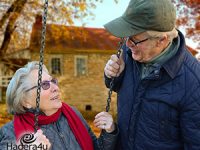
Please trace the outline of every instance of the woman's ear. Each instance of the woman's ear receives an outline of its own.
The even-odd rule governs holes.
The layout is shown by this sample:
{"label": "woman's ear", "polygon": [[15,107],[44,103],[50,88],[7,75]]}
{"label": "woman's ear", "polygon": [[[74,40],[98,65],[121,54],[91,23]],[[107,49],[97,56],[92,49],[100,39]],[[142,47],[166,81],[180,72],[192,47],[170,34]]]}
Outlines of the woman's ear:
{"label": "woman's ear", "polygon": [[29,109],[33,107],[32,106],[31,103],[27,100],[26,100],[22,101],[23,108],[24,107]]}

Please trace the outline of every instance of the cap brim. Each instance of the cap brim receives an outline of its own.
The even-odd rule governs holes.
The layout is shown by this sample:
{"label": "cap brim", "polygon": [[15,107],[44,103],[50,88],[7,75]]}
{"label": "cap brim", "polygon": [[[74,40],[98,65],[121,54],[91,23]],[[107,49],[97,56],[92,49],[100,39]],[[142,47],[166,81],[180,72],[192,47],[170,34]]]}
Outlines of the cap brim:
{"label": "cap brim", "polygon": [[115,36],[120,38],[123,37],[127,37],[138,34],[147,30],[138,27],[134,25],[129,23],[125,20],[124,21],[123,17],[118,17],[120,18],[117,18],[110,22],[104,25],[105,29],[109,31],[109,32]]}

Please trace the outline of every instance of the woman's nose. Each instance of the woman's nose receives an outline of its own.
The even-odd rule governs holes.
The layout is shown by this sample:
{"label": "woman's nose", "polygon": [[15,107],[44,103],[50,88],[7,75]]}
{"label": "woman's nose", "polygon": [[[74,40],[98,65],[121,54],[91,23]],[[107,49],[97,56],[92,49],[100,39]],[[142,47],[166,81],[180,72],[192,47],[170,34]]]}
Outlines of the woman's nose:
{"label": "woman's nose", "polygon": [[53,83],[51,83],[51,89],[54,93],[54,91],[58,91],[59,89],[58,85]]}

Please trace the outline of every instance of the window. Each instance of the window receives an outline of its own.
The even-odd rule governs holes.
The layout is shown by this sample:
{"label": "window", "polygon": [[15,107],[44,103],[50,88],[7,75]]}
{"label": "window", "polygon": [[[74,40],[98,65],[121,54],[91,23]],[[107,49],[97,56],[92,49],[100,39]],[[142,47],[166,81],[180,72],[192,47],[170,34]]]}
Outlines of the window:
{"label": "window", "polygon": [[86,105],[85,108],[86,111],[91,111],[92,110],[92,106],[90,105]]}
{"label": "window", "polygon": [[61,65],[62,67],[61,62],[61,58],[59,57],[52,57],[51,60],[50,64],[51,62],[50,66],[51,64],[51,70],[50,68],[51,74],[56,75],[61,75],[62,74]]}
{"label": "window", "polygon": [[87,75],[87,57],[85,56],[75,56],[75,68],[76,68],[75,72],[75,76],[82,76]]}

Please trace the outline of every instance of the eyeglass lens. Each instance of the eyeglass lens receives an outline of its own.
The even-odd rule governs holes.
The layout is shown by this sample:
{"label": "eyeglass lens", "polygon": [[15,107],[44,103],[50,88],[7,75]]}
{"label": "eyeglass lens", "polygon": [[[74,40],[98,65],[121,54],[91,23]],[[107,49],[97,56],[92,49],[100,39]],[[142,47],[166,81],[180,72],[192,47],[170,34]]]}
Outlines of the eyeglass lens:
{"label": "eyeglass lens", "polygon": [[43,81],[41,84],[41,88],[42,86],[43,90],[46,90],[50,88],[50,82],[51,82],[56,85],[58,85],[58,83],[57,79],[54,78],[50,81]]}

